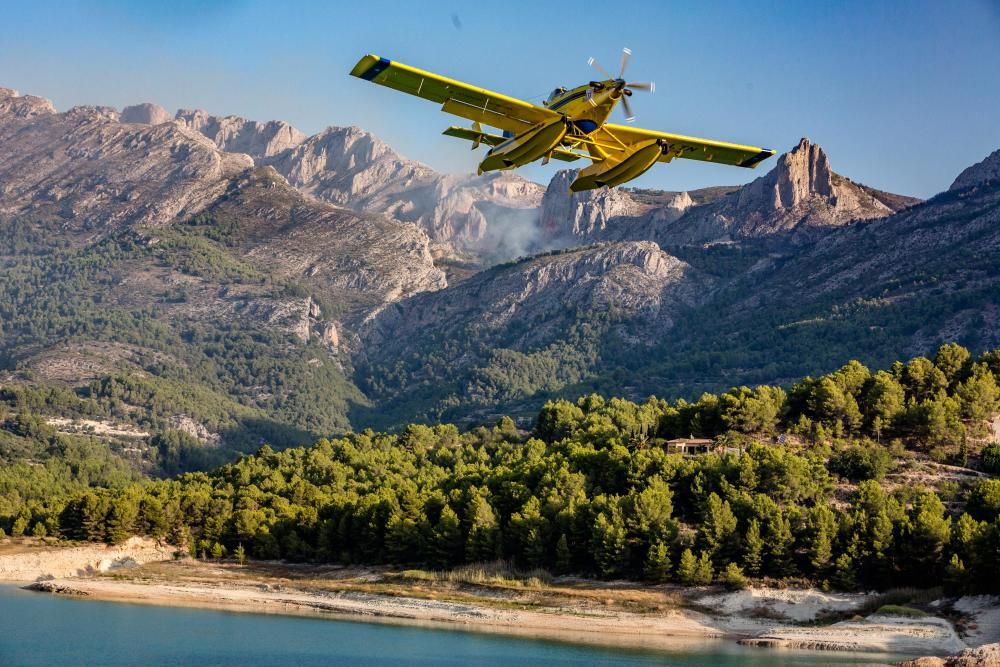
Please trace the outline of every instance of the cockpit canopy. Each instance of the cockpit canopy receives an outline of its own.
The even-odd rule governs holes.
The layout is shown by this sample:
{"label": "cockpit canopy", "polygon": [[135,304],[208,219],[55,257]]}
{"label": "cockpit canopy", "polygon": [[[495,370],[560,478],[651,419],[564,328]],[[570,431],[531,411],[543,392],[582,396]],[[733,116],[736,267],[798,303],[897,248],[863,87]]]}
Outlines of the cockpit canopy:
{"label": "cockpit canopy", "polygon": [[546,106],[550,105],[556,98],[566,92],[568,90],[564,87],[558,87],[551,92],[545,102]]}

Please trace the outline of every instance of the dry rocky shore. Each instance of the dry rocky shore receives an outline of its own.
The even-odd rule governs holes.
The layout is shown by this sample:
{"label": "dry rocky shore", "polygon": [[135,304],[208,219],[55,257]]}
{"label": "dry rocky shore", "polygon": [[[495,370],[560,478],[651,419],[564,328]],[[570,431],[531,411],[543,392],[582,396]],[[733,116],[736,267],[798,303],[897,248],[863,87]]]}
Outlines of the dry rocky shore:
{"label": "dry rocky shore", "polygon": [[38,592],[161,605],[206,607],[250,612],[364,618],[386,622],[413,623],[588,643],[670,649],[711,639],[733,639],[747,645],[794,650],[856,652],[878,656],[909,655],[954,656],[949,658],[920,658],[907,665],[996,665],[997,648],[983,645],[1000,640],[1000,603],[983,595],[950,602],[951,618],[957,609],[965,620],[961,636],[945,616],[906,617],[883,613],[857,614],[870,601],[868,595],[757,587],[733,592],[559,578],[547,583],[459,572],[448,574],[377,569],[259,563],[244,565],[173,559],[176,549],[136,537],[120,546],[93,545],[58,547],[30,543],[0,545],[0,579],[23,582]]}

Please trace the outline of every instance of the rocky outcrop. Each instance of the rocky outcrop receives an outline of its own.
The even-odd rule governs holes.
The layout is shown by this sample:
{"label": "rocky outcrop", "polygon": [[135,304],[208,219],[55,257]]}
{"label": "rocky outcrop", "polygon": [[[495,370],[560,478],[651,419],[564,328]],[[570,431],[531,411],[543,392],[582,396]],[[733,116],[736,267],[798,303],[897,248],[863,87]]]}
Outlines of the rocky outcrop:
{"label": "rocky outcrop", "polygon": [[223,153],[211,142],[172,123],[151,126],[122,124],[117,111],[108,107],[76,107],[64,113],[55,113],[50,103],[39,98],[6,96],[0,102],[0,216],[31,215],[36,219],[57,221],[66,228],[96,236],[129,224],[163,224],[183,215],[198,211],[224,192],[228,179],[254,164],[248,156]]}
{"label": "rocky outcrop", "polygon": [[176,117],[179,122],[211,139],[220,149],[248,154],[260,164],[271,165],[294,186],[312,197],[360,212],[378,213],[418,226],[431,238],[436,254],[469,253],[490,258],[507,258],[530,252],[537,237],[537,209],[544,189],[512,173],[495,173],[482,176],[441,174],[422,164],[402,157],[376,136],[357,127],[330,127],[308,138],[282,121],[260,123],[233,116],[220,118],[201,111],[180,110]]}
{"label": "rocky outcrop", "polygon": [[642,201],[630,190],[623,188],[604,188],[575,193],[568,190],[577,173],[574,169],[556,172],[549,185],[542,201],[540,219],[544,245],[567,247],[584,242],[650,239],[655,237],[657,227],[677,221],[695,203],[688,192],[659,193],[655,201]]}
{"label": "rocky outcrop", "polygon": [[692,209],[674,225],[665,228],[659,240],[671,243],[697,243],[744,238],[765,237],[781,234],[799,238],[814,238],[817,231],[843,225],[853,221],[884,217],[915,201],[908,198],[893,199],[833,172],[823,148],[803,138],[797,146],[780,157],[776,166],[770,172],[713,203]]}
{"label": "rocky outcrop", "polygon": [[898,662],[898,667],[1000,667],[1000,644],[994,643],[964,650],[957,654],[944,658],[931,656]]}
{"label": "rocky outcrop", "polygon": [[37,546],[24,551],[0,556],[0,580],[21,581],[93,575],[124,567],[133,567],[144,563],[169,560],[177,549],[146,538],[133,537],[118,545],[90,544],[78,547],[49,547]]}
{"label": "rocky outcrop", "polygon": [[20,96],[16,90],[5,88],[0,88],[0,117],[16,118],[23,119],[35,116],[53,114],[57,112],[51,102],[43,98],[29,95]]}
{"label": "rocky outcrop", "polygon": [[1000,182],[1000,150],[997,150],[982,161],[963,170],[951,185],[949,189],[953,191],[994,182]]}
{"label": "rocky outcrop", "polygon": [[123,109],[120,115],[121,122],[126,123],[132,123],[148,125],[157,125],[171,121],[173,117],[166,110],[159,106],[151,103],[143,103],[135,105],[128,106]]}
{"label": "rocky outcrop", "polygon": [[186,127],[203,135],[214,142],[216,146],[225,151],[248,154],[258,160],[274,156],[298,145],[305,139],[305,135],[284,121],[271,121],[264,123],[248,120],[235,116],[218,117],[201,110],[178,110],[175,119]]}
{"label": "rocky outcrop", "polygon": [[[54,224],[87,242],[124,229],[139,229],[138,238],[150,247],[157,242],[153,227],[183,220],[206,210],[240,223],[240,231],[231,249],[262,271],[329,290],[352,313],[362,318],[393,301],[423,290],[444,288],[445,274],[434,265],[428,237],[418,227],[378,215],[362,215],[309,198],[294,189],[270,166],[255,171],[252,157],[220,149],[242,147],[265,156],[302,137],[281,123],[256,124],[234,118],[214,119],[198,112],[178,115],[187,122],[143,123],[158,121],[158,109],[149,104],[126,108],[123,123],[117,110],[107,107],[76,107],[64,113],[55,113],[44,99],[18,97],[5,90],[0,115],[0,216],[27,216],[44,224]],[[196,282],[177,275],[167,284],[147,287],[163,290],[185,289],[188,295],[180,304],[165,304],[161,307],[191,316],[233,317],[290,332],[302,341],[320,335],[332,343],[340,339],[323,324],[310,318],[311,302],[252,293],[225,298]],[[153,281],[154,274],[125,272],[119,287],[111,287],[107,295],[123,304],[142,305],[150,292],[135,283]],[[202,132],[215,135],[211,141]]]}

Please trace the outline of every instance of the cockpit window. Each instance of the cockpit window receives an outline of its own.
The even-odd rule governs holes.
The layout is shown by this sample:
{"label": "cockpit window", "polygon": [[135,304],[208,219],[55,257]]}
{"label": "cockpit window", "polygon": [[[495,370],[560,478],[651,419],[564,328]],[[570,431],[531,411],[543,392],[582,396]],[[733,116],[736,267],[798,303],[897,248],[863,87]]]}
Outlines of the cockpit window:
{"label": "cockpit window", "polygon": [[546,105],[550,104],[560,95],[566,92],[567,89],[564,87],[560,87],[553,90],[550,94],[546,100]]}

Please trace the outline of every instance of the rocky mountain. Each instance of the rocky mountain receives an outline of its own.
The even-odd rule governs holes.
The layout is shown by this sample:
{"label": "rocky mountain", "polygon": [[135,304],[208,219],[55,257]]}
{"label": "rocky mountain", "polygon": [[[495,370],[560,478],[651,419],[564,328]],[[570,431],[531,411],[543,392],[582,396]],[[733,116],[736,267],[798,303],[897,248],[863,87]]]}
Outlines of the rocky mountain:
{"label": "rocky mountain", "polygon": [[225,151],[247,153],[259,164],[272,166],[300,191],[321,200],[361,212],[379,213],[418,226],[431,238],[436,255],[467,254],[492,260],[513,257],[527,252],[535,234],[536,213],[543,191],[541,187],[512,173],[495,173],[482,176],[441,174],[420,163],[403,158],[375,136],[357,127],[340,128],[330,127],[310,137],[281,121],[261,123],[233,116],[217,117],[202,111],[179,110],[175,119],[186,127],[204,135]]}
{"label": "rocky mountain", "polygon": [[305,135],[283,121],[273,121],[262,123],[234,116],[218,117],[199,110],[182,110],[177,111],[175,119],[186,127],[209,138],[221,149],[228,152],[246,153],[260,162],[265,158],[270,158],[298,145],[305,140]]}
{"label": "rocky mountain", "polygon": [[125,108],[79,107],[60,113],[44,100],[3,90],[0,98],[0,381],[20,386],[63,387],[97,399],[124,401],[120,416],[153,433],[182,424],[201,441],[250,445],[265,438],[283,444],[357,425],[390,425],[420,419],[488,420],[503,412],[531,414],[546,397],[594,391],[632,396],[692,394],[740,383],[775,382],[822,371],[852,355],[875,365],[931,349],[952,338],[978,350],[1000,344],[998,152],[961,174],[950,190],[924,203],[861,185],[833,172],[822,148],[803,139],[772,170],[748,185],[681,192],[623,189],[568,193],[572,172],[558,172],[546,189],[506,172],[482,177],[445,175],[403,157],[361,128],[330,128],[309,138],[282,122],[261,123],[195,111],[167,112],[149,103]]}
{"label": "rocky mountain", "polygon": [[[371,320],[360,334],[367,348],[356,360],[362,386],[377,403],[385,406],[416,401],[425,406],[439,400],[437,411],[458,400],[467,409],[473,406],[494,409],[498,402],[520,401],[539,392],[554,391],[588,377],[601,367],[606,342],[647,349],[684,314],[703,300],[716,281],[646,240],[607,244],[550,253],[488,269],[446,289],[396,303]],[[385,384],[385,378],[403,372],[406,381],[393,385]],[[435,419],[444,414],[432,411]]]}
{"label": "rocky mountain", "polygon": [[224,192],[228,179],[253,166],[252,159],[242,155],[225,153],[201,136],[169,123],[151,127],[121,123],[118,112],[106,107],[77,107],[59,114],[47,100],[0,90],[0,216],[55,220],[61,227],[96,236],[132,224],[163,224],[179,216],[199,210]]}
{"label": "rocky mountain", "polygon": [[953,190],[960,190],[980,185],[988,185],[1000,180],[1000,150],[996,150],[981,162],[971,166],[961,172],[949,189]]}
{"label": "rocky mountain", "polygon": [[856,221],[885,217],[919,200],[884,193],[856,183],[834,172],[823,149],[804,137],[797,146],[779,158],[776,166],[768,173],[736,191],[709,204],[692,209],[675,224],[664,229],[660,237],[672,243],[700,243],[743,238],[764,237],[785,234],[797,239],[815,237],[818,231]]}
{"label": "rocky mountain", "polygon": [[803,138],[796,147],[781,156],[772,171],[748,184],[725,193],[666,193],[654,198],[621,188],[569,194],[566,185],[573,177],[573,172],[561,172],[553,178],[542,204],[541,225],[547,238],[558,245],[600,240],[653,239],[662,245],[699,244],[738,239],[769,237],[785,242],[798,242],[806,238],[814,238],[824,230],[851,222],[887,216],[920,200],[882,192],[856,183],[832,171],[828,158],[820,146]]}

